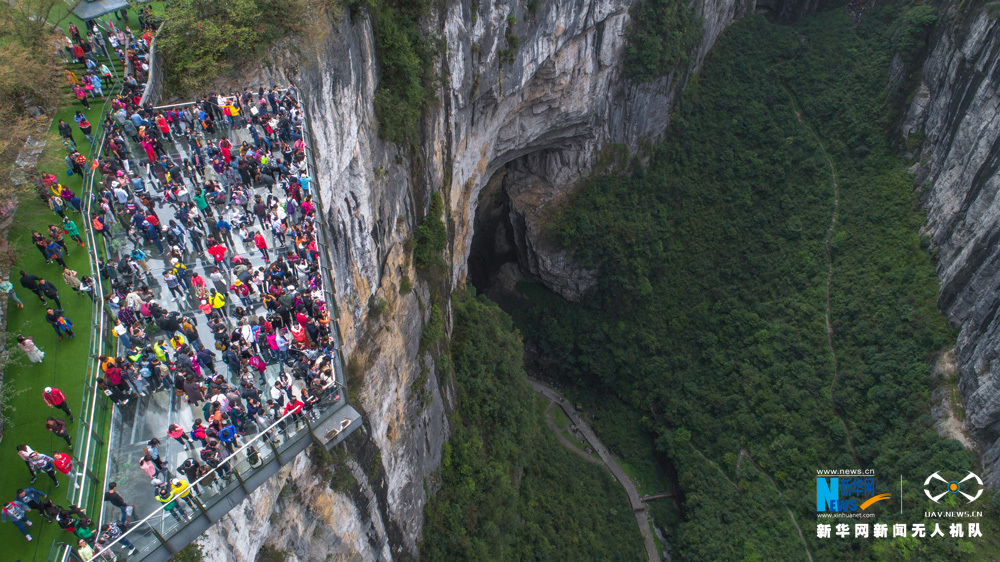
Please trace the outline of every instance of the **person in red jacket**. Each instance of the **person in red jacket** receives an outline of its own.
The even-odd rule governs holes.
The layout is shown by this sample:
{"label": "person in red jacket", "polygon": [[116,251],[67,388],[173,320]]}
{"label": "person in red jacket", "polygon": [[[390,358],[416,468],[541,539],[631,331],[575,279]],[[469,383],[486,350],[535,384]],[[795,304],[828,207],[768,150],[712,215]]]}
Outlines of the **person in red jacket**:
{"label": "person in red jacket", "polygon": [[70,423],[74,423],[75,420],[66,402],[66,397],[58,388],[46,387],[43,393],[43,398],[46,404],[50,407],[58,408],[64,411],[69,416]]}
{"label": "person in red jacket", "polygon": [[225,268],[226,266],[225,258],[227,251],[226,247],[220,244],[216,243],[210,246],[207,251],[215,260],[215,265]]}
{"label": "person in red jacket", "polygon": [[299,425],[301,421],[301,414],[304,404],[297,396],[292,401],[287,402],[284,408],[283,415],[291,414],[291,418]]}
{"label": "person in red jacket", "polygon": [[261,253],[263,257],[265,262],[269,262],[268,248],[266,240],[261,232],[257,232],[254,237],[254,242],[256,246]]}
{"label": "person in red jacket", "polygon": [[[105,376],[109,384],[114,385],[119,392],[121,392],[127,399],[131,393],[131,390],[124,378],[124,372],[116,365],[111,365],[105,372]],[[128,399],[122,404],[128,404]]]}
{"label": "person in red jacket", "polygon": [[173,142],[170,130],[169,124],[165,117],[162,114],[157,116],[155,120],[158,128],[162,136],[169,142]]}

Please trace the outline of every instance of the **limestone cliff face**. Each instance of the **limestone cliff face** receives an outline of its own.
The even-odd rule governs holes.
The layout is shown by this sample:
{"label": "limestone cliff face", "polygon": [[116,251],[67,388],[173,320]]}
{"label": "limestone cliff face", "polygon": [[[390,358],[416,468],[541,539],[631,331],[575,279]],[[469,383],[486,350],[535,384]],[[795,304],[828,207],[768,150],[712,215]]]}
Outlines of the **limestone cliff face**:
{"label": "limestone cliff face", "polygon": [[945,5],[940,12],[944,22],[922,67],[922,77],[902,129],[912,144],[923,142],[915,172],[924,189],[923,196],[928,218],[927,230],[937,251],[941,291],[938,305],[961,328],[956,353],[967,426],[984,445],[984,463],[988,485],[1000,487],[1000,365],[997,354],[1000,337],[1000,318],[996,313],[1000,298],[997,288],[1000,283],[1000,178],[997,174],[1000,161],[1000,21],[986,9],[960,13],[954,6]]}
{"label": "limestone cliff face", "polygon": [[[692,70],[697,69],[727,24],[754,7],[741,0],[704,0],[695,3],[703,22],[703,38],[687,72],[667,76],[651,84],[635,84],[626,79],[623,64],[630,0],[574,0],[543,3],[532,16],[515,3],[484,3],[473,16],[467,3],[453,4],[442,16],[448,70],[441,111],[436,114],[429,131],[433,141],[425,144],[425,157],[432,165],[426,178],[429,185],[444,185],[454,230],[451,249],[453,282],[464,283],[475,230],[475,218],[481,190],[495,172],[509,166],[530,180],[507,192],[511,202],[510,225],[515,232],[542,232],[546,206],[555,204],[570,185],[590,170],[601,147],[620,143],[635,151],[641,140],[654,137],[665,131],[673,104]],[[517,244],[522,272],[574,300],[593,285],[594,274],[578,267],[552,245],[524,236]],[[519,45],[507,63],[502,56],[509,48],[506,34],[517,34]],[[518,23],[511,26],[509,15]]]}
{"label": "limestone cliff face", "polygon": [[[583,269],[538,235],[545,231],[546,208],[558,202],[566,189],[590,169],[600,148],[612,142],[636,148],[642,139],[660,135],[666,128],[670,110],[689,74],[699,67],[718,36],[732,20],[753,9],[753,0],[696,0],[704,25],[703,39],[687,71],[641,86],[626,81],[622,67],[631,0],[550,0],[539,3],[533,15],[521,2],[449,2],[428,19],[444,42],[438,105],[427,110],[415,166],[409,153],[379,139],[372,103],[378,76],[371,23],[363,14],[353,20],[337,13],[314,29],[299,61],[290,56],[267,76],[294,78],[305,99],[330,260],[339,305],[337,318],[354,375],[349,381],[354,405],[365,415],[365,427],[348,440],[358,487],[347,494],[331,490],[303,458],[208,535],[206,550],[234,554],[237,560],[251,560],[265,543],[303,560],[346,559],[370,560],[417,554],[426,502],[433,490],[454,397],[446,374],[440,381],[432,357],[420,351],[420,335],[432,304],[428,287],[418,279],[405,250],[434,190],[443,191],[450,237],[448,252],[452,288],[465,282],[481,192],[495,172],[505,170],[507,178],[493,183],[510,205],[492,210],[510,226],[510,249],[517,257],[518,274],[535,278],[573,299],[592,286],[594,273]],[[398,291],[404,277],[414,282],[414,290],[403,295]],[[519,38],[517,49],[510,49],[507,38],[512,31]],[[281,498],[282,488],[296,492]],[[501,60],[505,49],[513,58]]]}
{"label": "limestone cliff face", "polygon": [[[286,560],[378,560],[391,558],[389,542],[379,509],[378,489],[373,488],[367,468],[373,460],[370,454],[349,460],[344,467],[359,484],[344,493],[331,491],[329,475],[316,469],[308,454],[301,454],[281,470],[239,507],[232,510],[203,536],[200,542],[205,562],[254,561],[264,544],[284,552]],[[345,443],[349,451],[362,453],[364,437],[356,437],[359,432],[350,436]]]}

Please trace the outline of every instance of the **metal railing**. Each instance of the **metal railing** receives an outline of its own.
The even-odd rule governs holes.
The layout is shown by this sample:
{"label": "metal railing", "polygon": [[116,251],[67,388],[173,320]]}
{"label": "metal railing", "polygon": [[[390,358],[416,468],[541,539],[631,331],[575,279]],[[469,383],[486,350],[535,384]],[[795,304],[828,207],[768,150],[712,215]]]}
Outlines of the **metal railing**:
{"label": "metal railing", "polygon": [[[164,502],[162,506],[139,521],[130,524],[125,533],[114,541],[95,551],[95,558],[119,545],[126,546],[132,543],[138,552],[135,559],[140,560],[159,548],[164,546],[172,555],[177,548],[170,545],[168,536],[176,534],[196,520],[200,516],[204,516],[210,525],[213,521],[210,512],[234,491],[239,489],[248,494],[253,490],[248,487],[247,479],[251,472],[256,472],[275,462],[282,466],[290,457],[281,455],[295,448],[307,439],[321,446],[323,442],[315,435],[313,423],[306,414],[289,412],[268,426],[224,459],[219,465],[188,485],[192,502],[187,505],[198,510],[194,517],[172,515],[176,524],[168,528],[164,527],[169,523],[168,513],[179,508],[182,513],[186,511],[182,506],[186,501],[181,496]],[[346,403],[346,398],[342,393],[338,398],[325,404],[321,401],[313,407],[322,411],[316,418],[321,420],[339,410],[338,404]],[[349,419],[336,430],[339,435],[353,423]],[[286,432],[286,437],[279,446],[277,442],[277,432]],[[213,494],[208,494],[220,480],[224,484]],[[305,422],[301,427],[295,416],[299,417]],[[287,427],[294,424],[294,434]],[[171,502],[177,505],[168,509]]]}
{"label": "metal railing", "polygon": [[[103,503],[103,480],[93,473],[94,462],[103,455],[101,449],[107,449],[108,415],[108,400],[96,387],[96,377],[100,371],[98,357],[113,349],[104,339],[107,327],[105,312],[106,307],[102,293],[103,281],[100,268],[95,265],[100,262],[100,252],[97,240],[90,221],[92,215],[94,186],[98,171],[94,169],[85,169],[84,187],[80,197],[83,201],[82,228],[87,244],[91,277],[94,281],[92,312],[90,357],[87,365],[83,396],[78,414],[80,423],[75,436],[77,445],[73,470],[70,476],[71,486],[67,486],[67,501],[72,505],[76,505],[86,512]],[[87,154],[88,163],[100,159],[108,136],[108,131],[104,124],[111,115],[109,109],[114,95],[108,95],[101,107],[101,116],[99,124],[100,141],[91,146]],[[58,540],[56,560],[65,560],[73,547]],[[127,72],[123,72],[114,82],[108,92],[122,92]],[[113,66],[117,66],[116,60],[109,58]],[[121,64],[128,64],[126,59]]]}
{"label": "metal railing", "polygon": [[327,302],[333,305],[332,317],[337,337],[336,345],[339,351],[338,356],[340,369],[346,385],[347,366],[342,349],[344,342],[343,336],[340,326],[340,312],[338,302],[331,291],[335,286],[332,274],[332,260],[327,243],[328,239],[323,221],[318,219],[324,208],[320,194],[318,178],[314,173],[318,168],[312,151],[313,137],[311,128],[301,99],[296,99],[300,106],[303,116],[303,137],[309,136],[304,144],[307,166],[307,171],[316,188],[313,194],[316,201],[318,234],[316,238],[317,246],[323,250],[320,255],[325,258],[326,266],[320,268],[324,283],[324,290],[328,298]]}

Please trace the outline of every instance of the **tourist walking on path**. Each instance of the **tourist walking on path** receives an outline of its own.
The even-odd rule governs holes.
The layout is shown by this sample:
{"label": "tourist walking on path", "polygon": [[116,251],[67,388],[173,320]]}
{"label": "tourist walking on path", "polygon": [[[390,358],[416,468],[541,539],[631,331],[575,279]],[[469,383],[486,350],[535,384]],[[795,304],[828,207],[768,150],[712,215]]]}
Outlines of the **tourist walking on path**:
{"label": "tourist walking on path", "polygon": [[57,408],[65,412],[69,418],[70,422],[74,424],[75,420],[66,402],[66,397],[60,389],[51,387],[45,387],[43,394],[43,399],[48,406],[52,408]]}
{"label": "tourist walking on path", "polygon": [[81,111],[77,111],[74,119],[84,135],[92,146],[95,144],[95,139],[92,133],[92,125],[86,117]]}
{"label": "tourist walking on path", "polygon": [[47,495],[43,491],[30,487],[18,489],[16,493],[16,500],[25,503],[31,509],[35,509],[44,515],[44,509],[52,504]]}
{"label": "tourist walking on path", "polygon": [[268,248],[266,240],[261,232],[257,232],[254,238],[254,242],[256,246],[261,253],[265,261],[265,262],[269,262]]}
{"label": "tourist walking on path", "polygon": [[78,539],[78,544],[77,553],[83,562],[90,562],[94,557],[94,551],[92,547],[83,539]]}
{"label": "tourist walking on path", "polygon": [[44,304],[46,302],[43,294],[39,287],[39,278],[35,275],[26,273],[23,269],[20,272],[20,282],[22,286],[36,294]]}
{"label": "tourist walking on path", "polygon": [[120,494],[117,491],[117,482],[112,481],[109,485],[108,490],[104,495],[104,500],[119,508],[121,512],[120,522],[126,523],[134,510],[134,506],[127,504]]}
{"label": "tourist walking on path", "polygon": [[16,451],[18,455],[25,463],[31,477],[30,483],[34,483],[37,479],[37,475],[30,461],[30,455],[34,453],[32,448],[24,444],[16,445]]}
{"label": "tourist walking on path", "polygon": [[62,223],[62,227],[65,233],[71,237],[79,246],[83,247],[84,244],[81,238],[79,229],[73,220],[68,217],[64,217]]}
{"label": "tourist walking on path", "polygon": [[190,485],[187,480],[180,478],[175,478],[170,481],[171,491],[176,497],[179,497],[192,508],[196,507],[192,498]]}
{"label": "tourist walking on path", "polygon": [[61,303],[58,294],[58,288],[52,283],[45,279],[38,279],[38,287],[42,294],[43,294],[49,299],[54,301],[58,309],[62,309]]}
{"label": "tourist walking on path", "polygon": [[78,84],[73,86],[74,95],[77,99],[88,111],[92,109],[87,98],[87,93],[84,87]]}
{"label": "tourist walking on path", "polygon": [[71,126],[67,124],[64,120],[60,119],[58,125],[58,130],[62,137],[66,139],[75,145],[75,140],[73,137],[73,130]]}
{"label": "tourist walking on path", "polygon": [[113,521],[106,524],[102,527],[102,534],[101,538],[106,544],[110,545],[116,541],[123,546],[129,549],[127,554],[130,556],[136,552],[136,548],[128,539],[124,537],[125,530],[119,522]]}
{"label": "tourist walking on path", "polygon": [[164,509],[179,522],[182,523],[187,519],[187,514],[181,506],[176,500],[176,494],[173,493],[168,485],[162,485],[159,489],[156,495],[157,500],[164,505]]}
{"label": "tourist walking on path", "polygon": [[82,296],[80,292],[81,281],[77,277],[78,273],[76,271],[64,268],[62,276],[65,283],[71,287],[75,291]]}
{"label": "tourist walking on path", "polygon": [[51,432],[56,436],[64,439],[71,450],[74,449],[69,435],[66,430],[66,424],[61,420],[52,417],[48,417],[45,425],[47,430]]}
{"label": "tourist walking on path", "polygon": [[0,293],[4,293],[8,295],[8,297],[14,301],[18,308],[24,308],[24,304],[19,298],[14,290],[13,285],[7,277],[0,277]]}
{"label": "tourist walking on path", "polygon": [[170,424],[168,428],[168,436],[172,437],[185,448],[190,445],[194,448],[194,443],[191,438],[180,424]]}
{"label": "tourist walking on path", "polygon": [[5,522],[9,521],[15,525],[23,534],[28,542],[32,541],[32,537],[29,533],[27,527],[32,525],[31,521],[27,519],[27,513],[31,510],[28,506],[22,502],[18,501],[11,501],[6,504],[0,512],[0,521]]}
{"label": "tourist walking on path", "polygon": [[63,314],[61,309],[55,311],[49,307],[46,311],[46,321],[52,325],[57,335],[59,340],[63,340],[62,332],[65,331],[71,339],[75,337],[75,334],[72,330],[72,323]]}
{"label": "tourist walking on path", "polygon": [[31,338],[20,335],[17,338],[18,346],[27,356],[30,361],[34,363],[41,363],[44,357],[44,352],[42,351],[36,346]]}
{"label": "tourist walking on path", "polygon": [[55,261],[64,268],[68,267],[63,258],[67,255],[63,247],[56,241],[47,242],[46,249],[50,262],[54,260]]}
{"label": "tourist walking on path", "polygon": [[29,461],[33,470],[36,472],[44,472],[51,478],[56,488],[60,486],[55,474],[54,458],[37,452],[32,452],[29,456]]}

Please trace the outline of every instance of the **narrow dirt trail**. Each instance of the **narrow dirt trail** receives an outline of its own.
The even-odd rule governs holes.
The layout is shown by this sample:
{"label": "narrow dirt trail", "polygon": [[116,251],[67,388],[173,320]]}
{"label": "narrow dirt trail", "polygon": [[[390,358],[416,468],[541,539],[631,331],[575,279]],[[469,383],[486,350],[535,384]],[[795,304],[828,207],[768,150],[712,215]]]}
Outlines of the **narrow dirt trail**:
{"label": "narrow dirt trail", "polygon": [[545,412],[547,424],[550,429],[555,435],[561,444],[588,462],[602,466],[604,466],[601,461],[581,450],[564,436],[561,429],[556,425],[551,416],[551,412],[553,408],[557,407],[554,402],[549,404]]}
{"label": "narrow dirt trail", "polygon": [[808,561],[813,562],[813,559],[803,532],[793,512],[788,505],[783,494],[771,476],[754,460],[745,447],[741,447],[737,463],[737,468],[739,468],[740,463],[744,457],[748,459],[758,471],[766,477],[784,504],[792,522],[798,532],[799,537],[807,555]]}
{"label": "narrow dirt trail", "polygon": [[[581,433],[589,444],[600,457],[606,467],[625,489],[644,543],[648,558],[650,562],[659,562],[660,560],[649,524],[645,506],[637,488],[608,450],[604,446],[567,400],[555,391],[537,380],[529,378],[528,380],[534,390],[562,409]],[[572,450],[580,453],[579,449],[568,442],[560,439],[564,444],[568,444]],[[559,432],[550,419],[550,426],[559,436]]]}
{"label": "narrow dirt trail", "polygon": [[706,462],[718,470],[721,475],[737,492],[741,491],[739,487],[736,483],[732,481],[721,467],[716,463],[707,457],[699,450],[692,444],[692,449]]}
{"label": "narrow dirt trail", "polygon": [[831,219],[824,240],[824,245],[828,268],[825,287],[825,308],[824,312],[828,350],[833,364],[833,374],[829,387],[832,410],[844,428],[848,449],[859,469],[861,464],[855,452],[849,428],[837,408],[834,398],[835,389],[839,376],[839,364],[833,342],[834,331],[832,325],[830,312],[831,306],[831,289],[833,270],[833,260],[831,246],[831,240],[835,230],[839,211],[839,185],[835,165],[827,152],[824,144],[817,132],[804,120],[791,92],[786,89],[792,102],[792,108],[799,123],[809,131],[819,146],[829,168],[833,187],[833,201]]}

